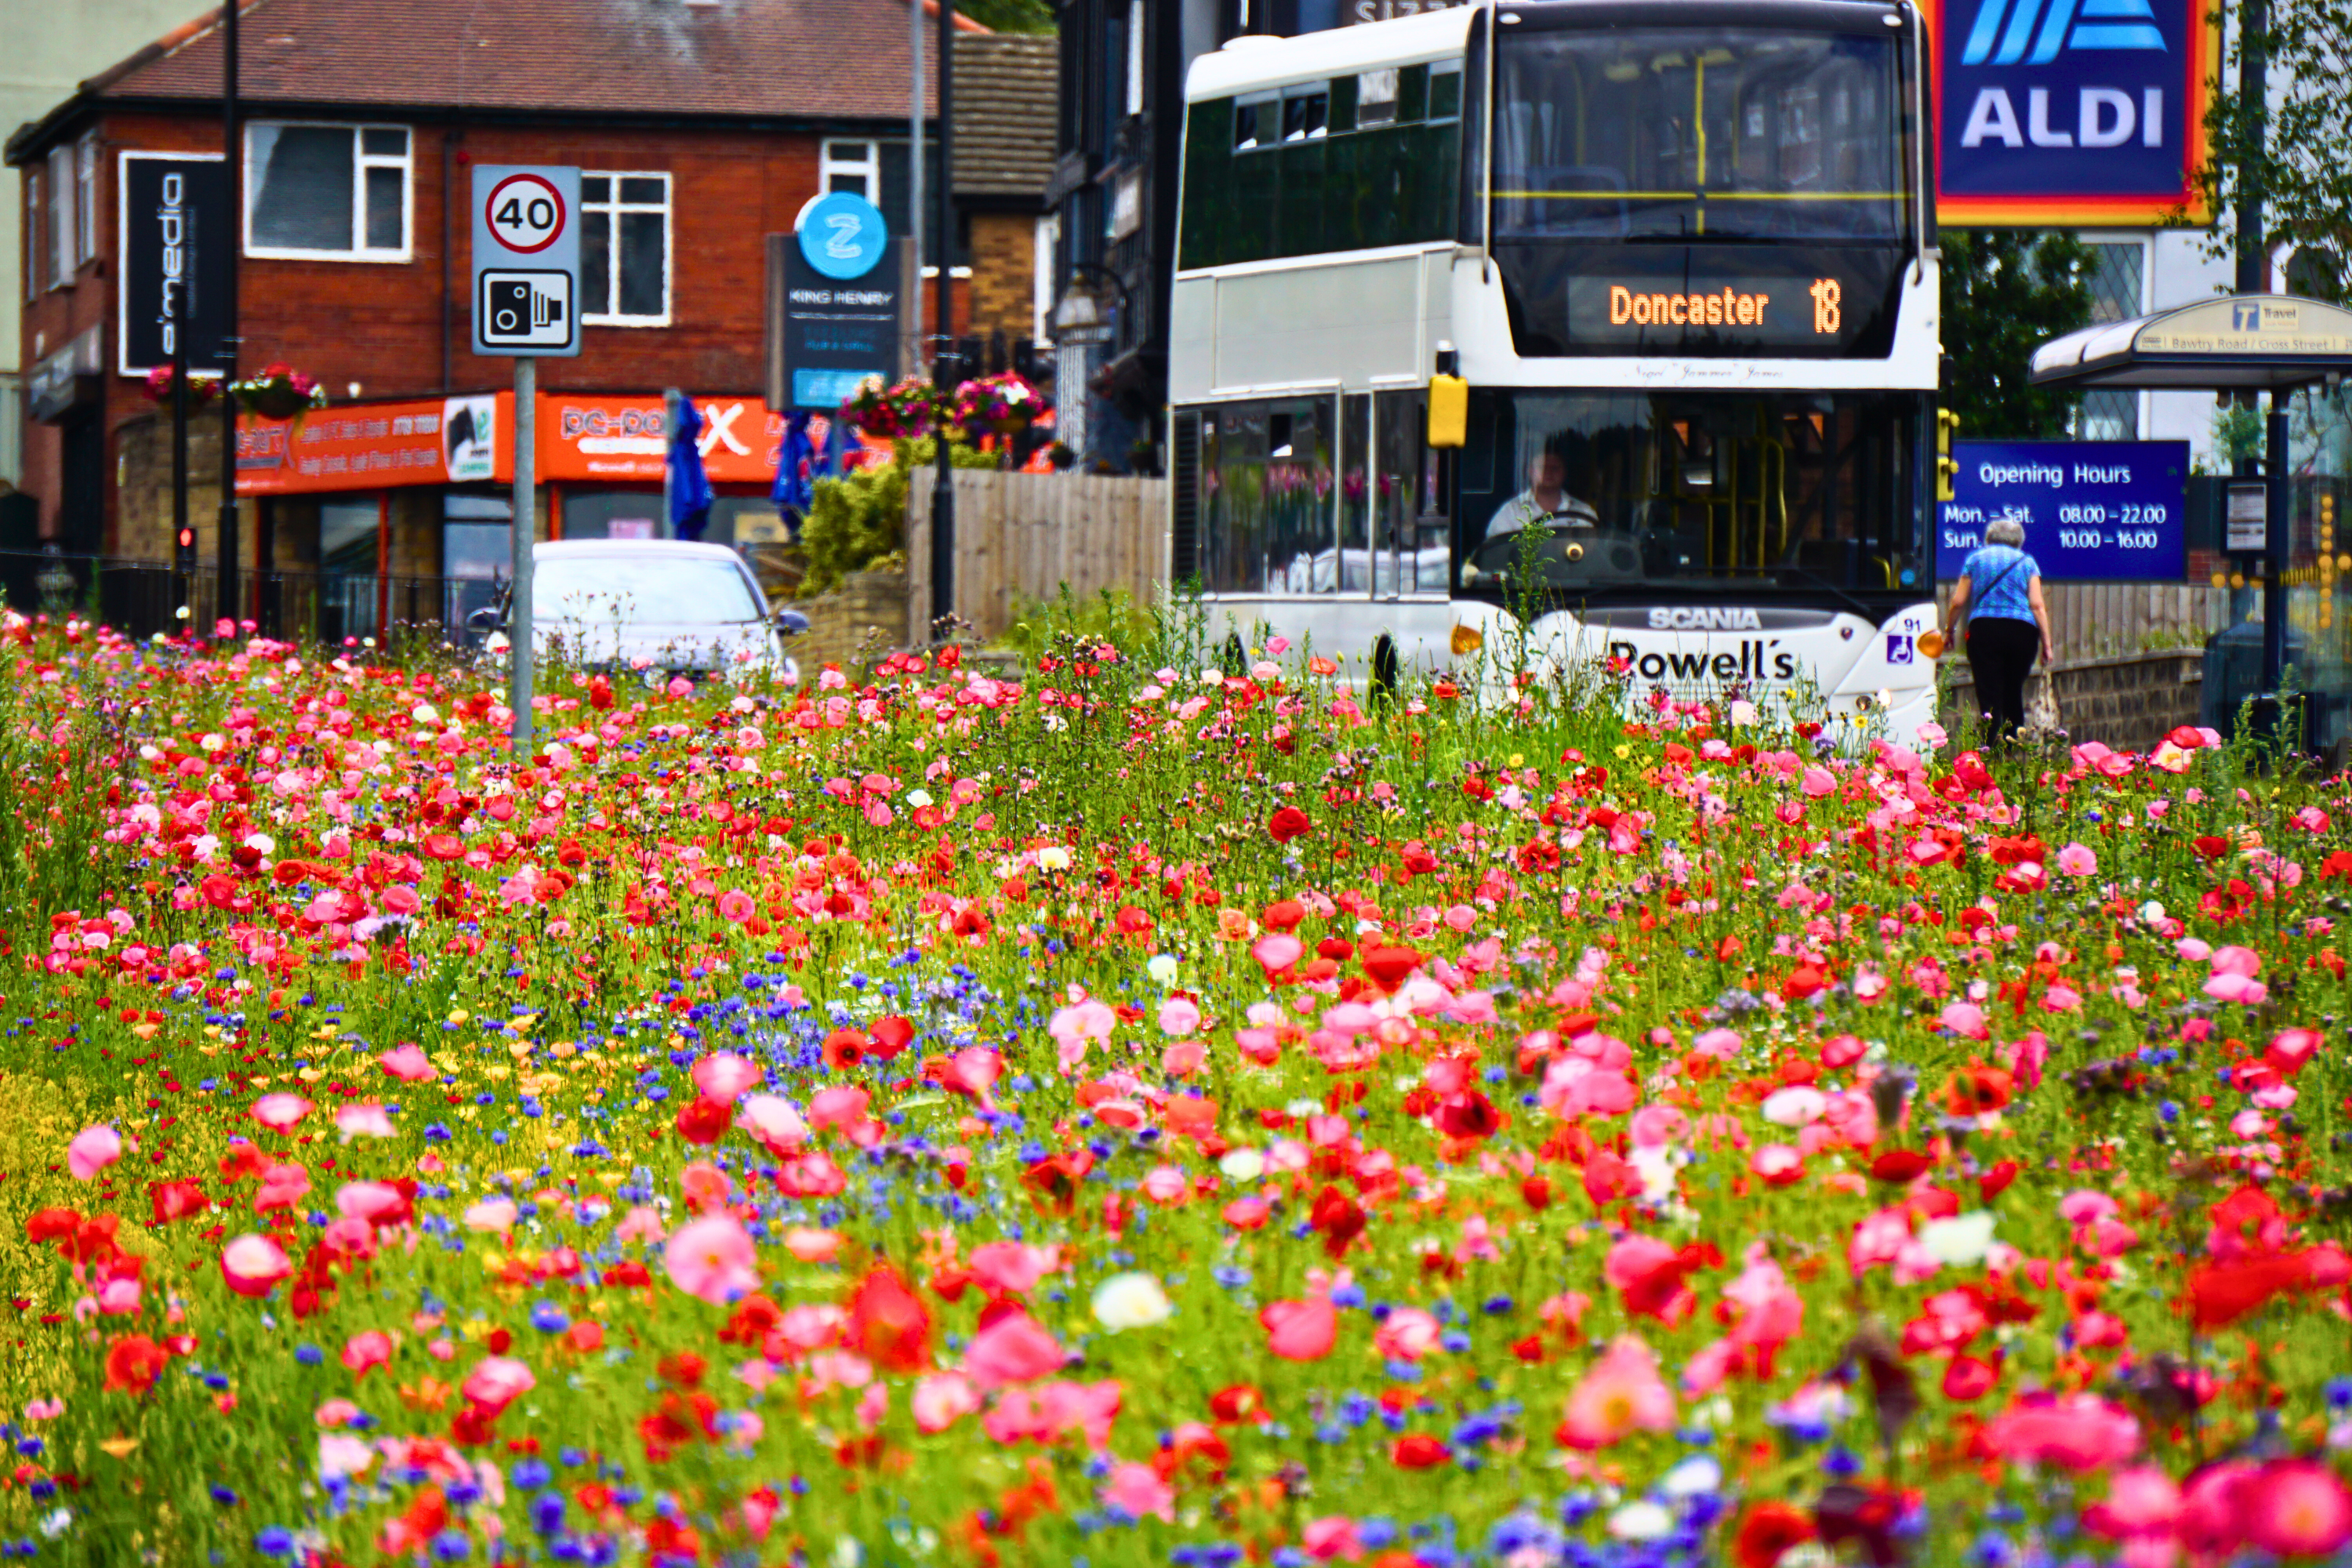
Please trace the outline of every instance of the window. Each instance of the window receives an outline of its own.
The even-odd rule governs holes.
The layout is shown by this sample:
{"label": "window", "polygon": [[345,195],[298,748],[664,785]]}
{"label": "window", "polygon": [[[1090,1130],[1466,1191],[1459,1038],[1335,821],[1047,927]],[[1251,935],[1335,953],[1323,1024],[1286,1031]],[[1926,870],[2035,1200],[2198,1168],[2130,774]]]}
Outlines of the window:
{"label": "window", "polygon": [[[2129,319],[2141,313],[2147,253],[2143,242],[2135,239],[2122,242],[2093,242],[2088,246],[2097,258],[2089,280],[2093,322],[2112,322]],[[2083,440],[2133,440],[2138,437],[2140,394],[2127,390],[2102,390],[2086,393],[2077,411],[2075,436]]]}
{"label": "window", "polygon": [[264,123],[248,127],[247,149],[247,249],[249,255],[396,261],[409,259],[411,134],[404,127]]}
{"label": "window", "polygon": [[27,301],[38,297],[42,272],[40,259],[42,253],[39,243],[42,200],[41,174],[37,169],[29,169],[24,175],[26,204],[24,217],[24,243],[23,273]]}
{"label": "window", "polygon": [[583,321],[587,324],[644,326],[669,324],[669,174],[660,173],[583,172],[582,182]]}
{"label": "window", "polygon": [[824,195],[843,192],[857,195],[879,205],[881,195],[881,162],[879,147],[876,142],[828,140],[822,144],[819,184]]}
{"label": "window", "polygon": [[1128,116],[1140,115],[1144,108],[1145,55],[1144,0],[1129,0],[1127,27],[1126,94],[1125,111]]}
{"label": "window", "polygon": [[85,263],[96,259],[98,253],[97,173],[99,150],[97,136],[93,133],[81,138],[77,150],[77,168],[79,237],[79,259]]}
{"label": "window", "polygon": [[48,238],[49,283],[52,288],[67,287],[72,283],[76,266],[75,247],[77,237],[74,205],[76,188],[73,148],[62,144],[51,150],[48,160],[49,210]]}
{"label": "window", "polygon": [[1458,115],[1460,72],[1454,61],[1350,74],[1192,104],[1188,111],[1180,226],[1180,267],[1189,269],[1256,260],[1443,240],[1452,237],[1462,133]]}

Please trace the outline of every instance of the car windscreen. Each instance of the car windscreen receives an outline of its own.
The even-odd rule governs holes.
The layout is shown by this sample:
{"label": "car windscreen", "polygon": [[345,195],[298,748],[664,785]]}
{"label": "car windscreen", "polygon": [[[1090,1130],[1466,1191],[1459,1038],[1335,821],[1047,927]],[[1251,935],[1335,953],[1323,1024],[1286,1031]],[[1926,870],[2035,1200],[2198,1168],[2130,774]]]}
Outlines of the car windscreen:
{"label": "car windscreen", "polygon": [[730,561],[707,558],[666,558],[647,552],[606,555],[572,555],[541,559],[534,566],[532,616],[535,621],[569,620],[633,624],[693,625],[752,622],[762,617],[743,573]]}

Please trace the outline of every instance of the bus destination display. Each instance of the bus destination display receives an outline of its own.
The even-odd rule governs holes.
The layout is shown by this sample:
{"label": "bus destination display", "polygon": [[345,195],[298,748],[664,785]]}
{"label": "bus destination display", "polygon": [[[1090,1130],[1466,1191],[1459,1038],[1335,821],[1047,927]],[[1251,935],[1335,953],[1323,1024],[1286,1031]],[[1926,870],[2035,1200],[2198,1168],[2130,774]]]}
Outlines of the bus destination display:
{"label": "bus destination display", "polygon": [[1722,247],[1593,246],[1541,247],[1521,245],[1497,247],[1496,258],[1517,305],[1512,324],[1519,353],[1538,357],[1563,355],[1816,358],[1877,357],[1888,352],[1900,289],[1900,254],[1870,247],[1726,246]]}
{"label": "bus destination display", "polygon": [[1952,499],[1938,501],[1937,522],[1937,577],[1955,579],[1970,552],[1981,545],[1986,523],[2011,517],[2025,526],[2025,548],[2050,581],[2180,582],[2186,578],[2185,521],[2189,450],[2187,442],[1955,442]]}

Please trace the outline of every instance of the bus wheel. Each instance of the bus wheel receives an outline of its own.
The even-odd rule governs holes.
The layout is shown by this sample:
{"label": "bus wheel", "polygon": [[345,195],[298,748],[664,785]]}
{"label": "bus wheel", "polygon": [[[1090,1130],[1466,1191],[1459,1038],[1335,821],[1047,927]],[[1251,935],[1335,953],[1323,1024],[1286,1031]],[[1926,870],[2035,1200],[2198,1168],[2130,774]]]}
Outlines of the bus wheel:
{"label": "bus wheel", "polygon": [[1375,700],[1385,701],[1392,696],[1397,687],[1399,676],[1399,658],[1394,643],[1387,634],[1382,633],[1376,638],[1371,652],[1370,691]]}

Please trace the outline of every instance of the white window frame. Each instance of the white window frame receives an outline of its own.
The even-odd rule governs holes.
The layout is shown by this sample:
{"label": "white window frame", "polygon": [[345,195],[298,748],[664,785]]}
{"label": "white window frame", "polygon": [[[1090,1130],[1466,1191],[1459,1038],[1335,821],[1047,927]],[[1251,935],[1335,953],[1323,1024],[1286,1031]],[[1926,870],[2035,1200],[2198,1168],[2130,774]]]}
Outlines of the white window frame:
{"label": "white window frame", "polygon": [[879,208],[882,195],[882,172],[881,142],[869,139],[827,139],[822,142],[819,174],[819,195],[833,194],[835,175],[856,174],[866,180],[865,198]]}
{"label": "white window frame", "polygon": [[[379,122],[271,120],[247,122],[244,132],[244,176],[243,254],[248,258],[330,261],[370,264],[404,263],[412,259],[415,241],[415,130],[410,126]],[[260,179],[254,162],[256,132],[265,129],[321,129],[349,132],[352,139],[353,168],[352,226],[352,249],[318,249],[256,245],[253,236],[253,220],[260,191]],[[364,247],[367,173],[372,168],[399,168],[402,175],[402,246],[397,249]],[[398,155],[364,153],[364,134],[372,131],[398,132],[404,138],[405,151]]]}
{"label": "white window frame", "polygon": [[46,264],[48,288],[54,289],[70,287],[77,271],[74,165],[75,154],[71,144],[62,143],[50,150],[47,159],[49,183]]}
{"label": "white window frame", "polygon": [[607,202],[593,203],[583,197],[583,240],[585,215],[591,211],[604,214],[612,223],[611,238],[607,247],[608,302],[617,304],[621,298],[619,270],[621,263],[620,215],[625,212],[646,212],[657,210],[653,204],[621,200],[621,182],[627,179],[658,179],[662,184],[662,198],[657,209],[661,213],[663,236],[661,312],[657,315],[632,315],[613,311],[596,314],[582,313],[581,324],[635,328],[667,327],[672,323],[675,246],[672,210],[673,180],[669,171],[623,171],[583,169],[582,179],[603,178],[612,181]]}
{"label": "white window frame", "polygon": [[1145,0],[1129,0],[1127,26],[1127,58],[1125,63],[1125,113],[1129,118],[1143,113],[1145,92]]}
{"label": "white window frame", "polygon": [[79,244],[78,250],[79,261],[86,264],[96,259],[99,253],[98,193],[99,140],[95,132],[81,138],[77,146],[77,167]]}

